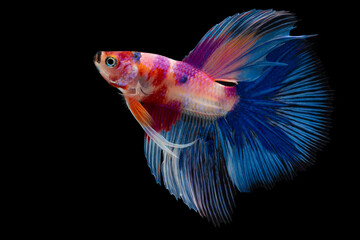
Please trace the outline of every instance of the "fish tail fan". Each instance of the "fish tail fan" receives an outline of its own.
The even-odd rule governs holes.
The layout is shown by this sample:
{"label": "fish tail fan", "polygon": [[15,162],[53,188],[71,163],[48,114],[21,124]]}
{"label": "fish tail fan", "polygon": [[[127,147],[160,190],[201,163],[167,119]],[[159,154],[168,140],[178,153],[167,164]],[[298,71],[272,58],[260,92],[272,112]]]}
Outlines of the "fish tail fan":
{"label": "fish tail fan", "polygon": [[274,181],[283,178],[291,178],[295,170],[304,168],[311,163],[315,152],[327,141],[327,134],[329,122],[330,102],[331,96],[319,63],[312,52],[307,41],[303,39],[293,39],[282,44],[271,51],[266,56],[265,61],[283,63],[285,66],[269,66],[266,71],[254,81],[239,82],[236,89],[240,99],[237,105],[223,118],[219,120],[220,130],[224,152],[227,153],[226,160],[227,167],[230,178],[240,191],[249,191],[255,186],[271,186]]}
{"label": "fish tail fan", "polygon": [[322,74],[320,65],[309,48],[307,38],[314,35],[291,36],[290,32],[294,27],[296,20],[294,15],[285,11],[263,10],[253,10],[229,17],[211,29],[183,61],[188,63],[205,72],[220,84],[229,82],[234,84],[240,100],[226,116],[218,120],[222,147],[226,162],[229,176],[237,188],[241,191],[250,191],[254,185],[270,186],[278,177],[291,177],[295,169],[304,168],[311,160],[314,153],[326,139],[330,106],[329,102],[330,96]]}

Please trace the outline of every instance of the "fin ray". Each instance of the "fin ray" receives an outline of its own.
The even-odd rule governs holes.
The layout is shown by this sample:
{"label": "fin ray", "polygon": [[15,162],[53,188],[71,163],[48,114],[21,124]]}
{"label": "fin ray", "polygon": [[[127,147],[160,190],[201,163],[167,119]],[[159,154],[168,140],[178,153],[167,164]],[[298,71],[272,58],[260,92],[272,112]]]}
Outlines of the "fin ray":
{"label": "fin ray", "polygon": [[177,156],[174,152],[173,150],[169,149],[169,147],[176,148],[185,148],[190,146],[196,142],[192,142],[184,144],[178,144],[170,142],[167,140],[152,127],[154,123],[154,121],[152,117],[148,112],[142,105],[142,104],[133,98],[128,96],[125,96],[126,102],[131,112],[135,118],[141,126],[147,135],[163,150],[167,153],[177,158]]}
{"label": "fin ray", "polygon": [[179,144],[183,144],[189,142],[195,142],[194,144],[185,149],[175,149],[178,159],[164,152],[158,147],[153,148],[154,144],[153,140],[145,137],[144,144],[145,153],[150,169],[159,184],[161,177],[165,186],[177,199],[181,198],[188,207],[196,211],[201,215],[216,225],[230,221],[232,211],[234,204],[234,188],[227,173],[224,155],[221,148],[217,124],[216,121],[193,115],[182,114],[178,120],[169,131],[161,131],[161,135],[169,141]]}
{"label": "fin ray", "polygon": [[252,10],[242,14],[238,14],[227,18],[222,22],[211,29],[201,40],[194,50],[182,60],[207,73],[215,79],[231,79],[234,81],[253,81],[260,76],[270,65],[261,64],[268,53],[280,44],[295,38],[301,38],[301,36],[295,37],[287,35],[292,28],[296,18],[289,12],[268,10],[264,11],[256,10]]}
{"label": "fin ray", "polygon": [[304,168],[310,164],[314,154],[325,142],[328,129],[330,106],[329,102],[330,94],[322,77],[319,62],[315,60],[305,40],[300,38],[286,42],[267,55],[266,61],[284,63],[284,66],[271,65],[266,72],[253,81],[249,82],[240,82],[236,87],[237,93],[242,97],[237,106],[222,119],[219,119],[220,132],[224,139],[223,144],[224,152],[228,154],[226,158],[229,175],[233,182],[239,190],[247,192],[259,185],[269,187],[277,180],[283,178],[291,178],[295,170]]}

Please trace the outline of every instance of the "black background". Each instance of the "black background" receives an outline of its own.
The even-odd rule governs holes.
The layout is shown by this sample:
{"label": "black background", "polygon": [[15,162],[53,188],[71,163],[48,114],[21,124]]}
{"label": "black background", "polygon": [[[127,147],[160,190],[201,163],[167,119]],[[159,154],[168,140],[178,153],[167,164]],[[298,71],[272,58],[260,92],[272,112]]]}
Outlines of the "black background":
{"label": "black background", "polygon": [[[133,237],[143,234],[149,237],[171,237],[196,235],[204,237],[232,235],[243,239],[248,233],[255,237],[309,236],[315,233],[325,234],[346,233],[342,226],[351,210],[346,208],[350,193],[344,187],[347,183],[344,165],[349,161],[345,149],[346,141],[342,129],[341,117],[346,110],[341,104],[341,99],[346,95],[343,86],[344,70],[340,69],[343,61],[343,30],[339,19],[346,9],[356,7],[351,5],[317,5],[313,2],[296,1],[257,3],[239,1],[223,2],[209,2],[197,5],[183,2],[165,2],[161,4],[135,2],[126,4],[120,2],[90,2],[80,7],[69,5],[54,16],[59,21],[53,22],[54,31],[49,38],[54,39],[52,49],[60,49],[59,54],[63,62],[56,74],[62,75],[57,85],[65,90],[52,107],[60,111],[53,116],[57,123],[49,127],[49,135],[57,139],[55,146],[51,143],[44,154],[49,161],[41,164],[40,191],[43,197],[34,196],[38,206],[31,213],[41,218],[39,225],[31,229],[37,231],[46,230],[50,236],[67,235],[103,238],[120,238],[128,234]],[[165,188],[156,183],[147,165],[143,152],[143,131],[128,110],[118,91],[107,84],[98,73],[93,64],[93,55],[100,50],[125,50],[156,53],[178,60],[183,58],[212,26],[235,13],[254,9],[264,9],[287,10],[297,15],[299,22],[291,35],[319,34],[311,39],[314,49],[323,63],[330,87],[334,92],[334,109],[328,145],[317,155],[316,164],[304,172],[299,172],[294,180],[280,182],[270,191],[259,189],[252,193],[237,193],[236,208],[232,223],[217,228],[169,194]]]}

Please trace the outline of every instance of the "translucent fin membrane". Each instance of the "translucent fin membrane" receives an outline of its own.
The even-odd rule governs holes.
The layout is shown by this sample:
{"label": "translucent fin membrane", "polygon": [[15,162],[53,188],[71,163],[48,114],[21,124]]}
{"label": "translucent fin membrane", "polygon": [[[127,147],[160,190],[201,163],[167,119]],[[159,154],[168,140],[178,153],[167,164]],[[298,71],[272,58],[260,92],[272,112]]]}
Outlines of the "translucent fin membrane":
{"label": "translucent fin membrane", "polygon": [[135,118],[139,123],[145,132],[162,150],[176,158],[178,156],[168,147],[177,148],[185,148],[190,146],[195,143],[193,142],[192,142],[184,144],[178,144],[168,141],[153,128],[154,126],[157,122],[154,122],[153,116],[151,116],[142,104],[133,98],[128,96],[126,96],[126,102],[130,110]]}
{"label": "translucent fin membrane", "polygon": [[174,153],[180,157],[176,158],[171,155],[162,151],[152,139],[147,136],[145,138],[145,154],[150,168],[158,183],[161,183],[161,177],[166,188],[177,198],[181,198],[189,207],[208,219],[216,225],[230,221],[232,210],[234,205],[233,194],[233,186],[228,176],[225,161],[220,142],[217,124],[216,120],[201,118],[191,115],[183,114],[181,118],[172,128],[169,132],[162,131],[162,136],[172,142],[179,144],[183,144],[196,141],[193,145],[185,149],[174,149]]}
{"label": "translucent fin membrane", "polygon": [[251,11],[229,17],[219,24],[215,25],[201,40],[191,53],[182,60],[202,70],[215,79],[219,79],[233,81],[253,81],[260,77],[268,67],[275,66],[286,66],[282,63],[266,61],[266,55],[281,43],[297,38],[301,38],[301,36],[295,37],[289,36],[289,32],[292,28],[296,18],[288,12],[267,10],[266,11],[256,10]]}
{"label": "translucent fin membrane", "polygon": [[240,191],[250,191],[254,186],[261,185],[267,187],[271,186],[274,181],[280,178],[291,178],[296,169],[303,169],[312,162],[314,152],[324,144],[329,123],[330,103],[330,95],[320,71],[319,63],[315,60],[309,49],[305,40],[291,40],[267,55],[267,60],[285,63],[288,66],[274,66],[268,69],[267,73],[263,75],[253,82],[242,82],[237,85],[237,92],[241,96],[241,100],[235,108],[224,118],[219,120],[223,142],[224,152],[229,155],[225,157],[230,178]]}

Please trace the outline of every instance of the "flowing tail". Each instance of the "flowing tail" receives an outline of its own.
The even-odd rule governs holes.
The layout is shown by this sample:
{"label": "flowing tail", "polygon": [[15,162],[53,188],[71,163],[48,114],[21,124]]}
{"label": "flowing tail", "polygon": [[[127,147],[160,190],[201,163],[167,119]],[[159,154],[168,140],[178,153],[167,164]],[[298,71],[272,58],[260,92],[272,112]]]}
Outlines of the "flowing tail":
{"label": "flowing tail", "polygon": [[[235,187],[242,192],[247,192],[258,186],[268,187],[281,178],[291,178],[297,169],[303,169],[312,162],[314,155],[325,143],[329,124],[330,94],[319,62],[309,48],[308,36],[289,36],[290,30],[294,28],[296,20],[294,16],[286,12],[252,10],[248,12],[229,17],[211,29],[203,38],[196,47],[183,61],[188,63],[212,76],[216,81],[235,83],[239,101],[227,115],[219,119],[208,119],[198,116],[182,114],[180,118],[169,131],[161,133],[164,138],[176,144],[184,144],[198,140],[186,149],[175,148],[174,152],[180,157],[176,158],[163,152],[159,146],[148,136],[145,140],[145,154],[152,172],[159,183],[161,174],[166,188],[176,197],[182,199],[190,207],[217,225],[230,220],[232,209],[234,205],[233,194]],[[157,108],[157,112],[150,112],[154,119],[165,119],[170,114],[168,110],[161,111]]]}
{"label": "flowing tail", "polygon": [[325,142],[329,123],[329,103],[330,95],[319,62],[311,51],[306,38],[314,35],[302,36],[290,36],[289,31],[293,29],[296,20],[294,16],[288,12],[268,10],[264,11],[254,10],[244,13],[229,17],[209,31],[184,61],[194,65],[216,79],[237,84],[236,89],[240,99],[237,105],[225,117],[218,120],[222,146],[230,179],[240,191],[249,191],[255,185],[269,186],[280,177],[288,178],[292,176],[294,170],[303,168],[311,162],[315,151],[319,149]]}
{"label": "flowing tail", "polygon": [[313,159],[314,154],[326,141],[327,131],[329,123],[329,91],[324,82],[324,76],[320,73],[319,62],[315,60],[305,40],[293,40],[283,44],[267,55],[267,61],[284,63],[288,66],[279,66],[269,67],[264,74],[252,82],[240,82],[236,88],[241,100],[225,118],[219,120],[222,136],[224,152],[228,153],[227,160],[227,167],[229,175],[232,181],[240,191],[249,191],[254,185],[270,186],[276,179],[291,177],[295,169],[304,169]]}

